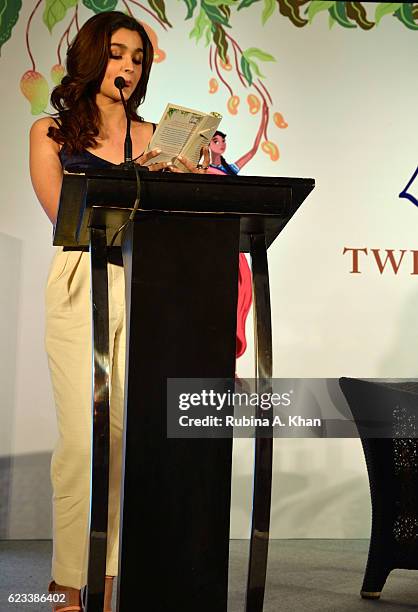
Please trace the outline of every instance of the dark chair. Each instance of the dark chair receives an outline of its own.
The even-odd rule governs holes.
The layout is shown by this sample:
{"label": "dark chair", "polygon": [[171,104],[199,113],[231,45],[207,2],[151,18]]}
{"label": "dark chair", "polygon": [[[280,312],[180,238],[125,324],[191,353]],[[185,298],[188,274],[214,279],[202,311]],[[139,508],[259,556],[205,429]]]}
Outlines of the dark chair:
{"label": "dark chair", "polygon": [[[372,526],[368,559],[361,594],[363,598],[378,599],[389,574],[394,568],[411,569],[418,569],[418,442],[417,438],[418,424],[418,382],[372,382],[356,379],[340,378],[340,386],[347,400],[358,428],[366,460],[370,486],[372,510]],[[381,414],[392,427],[392,438],[382,431],[380,437],[370,437],[365,433],[364,422],[372,414]]]}

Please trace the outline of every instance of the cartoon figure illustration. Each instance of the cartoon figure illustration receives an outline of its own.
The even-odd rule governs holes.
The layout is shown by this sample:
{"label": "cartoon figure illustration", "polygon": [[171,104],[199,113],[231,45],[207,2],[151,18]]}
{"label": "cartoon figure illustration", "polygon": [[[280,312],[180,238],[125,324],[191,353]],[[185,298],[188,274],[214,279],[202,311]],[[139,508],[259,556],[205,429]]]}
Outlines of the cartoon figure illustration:
{"label": "cartoon figure illustration", "polygon": [[249,151],[243,155],[234,163],[228,163],[223,155],[224,155],[226,148],[226,134],[220,131],[216,131],[211,139],[209,147],[211,159],[210,168],[209,172],[215,174],[222,174],[235,175],[239,173],[242,167],[250,161],[257,152],[262,134],[260,129],[259,131],[253,145]]}
{"label": "cartoon figure illustration", "polygon": [[[239,253],[238,295],[237,318],[236,349],[236,357],[238,358],[245,352],[247,344],[245,333],[245,327],[246,321],[252,302],[252,279],[251,272],[244,253]],[[257,151],[261,137],[261,134],[257,136],[253,146],[248,153],[242,156],[234,163],[228,163],[223,155],[226,148],[226,134],[220,131],[216,131],[211,140],[209,147],[211,161],[208,172],[211,174],[232,175],[236,175],[244,165],[250,161]]]}
{"label": "cartoon figure illustration", "polygon": [[240,357],[245,352],[247,345],[245,330],[246,321],[252,302],[252,275],[244,253],[239,253],[238,291],[237,318],[236,341],[236,358]]}
{"label": "cartoon figure illustration", "polygon": [[211,159],[210,167],[212,172],[210,173],[219,174],[237,175],[241,168],[236,163],[229,164],[223,156],[226,148],[226,134],[220,131],[216,131],[211,139],[209,148]]}

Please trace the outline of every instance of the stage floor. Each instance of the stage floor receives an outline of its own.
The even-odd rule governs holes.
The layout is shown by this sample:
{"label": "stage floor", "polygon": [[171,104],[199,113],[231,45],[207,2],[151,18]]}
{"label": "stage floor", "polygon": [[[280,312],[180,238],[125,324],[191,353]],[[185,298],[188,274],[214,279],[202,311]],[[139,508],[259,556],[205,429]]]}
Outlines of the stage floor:
{"label": "stage floor", "polygon": [[[305,540],[274,540],[270,541],[268,572],[264,612],[370,612],[406,612],[418,609],[418,571],[396,570],[391,573],[379,602],[362,600],[359,595],[368,551],[368,540]],[[11,605],[7,600],[9,593],[45,593],[50,577],[50,564],[52,545],[51,540],[2,540],[0,544],[0,612],[18,612],[51,610],[49,606],[38,604]],[[249,542],[245,540],[231,540],[230,549],[229,601],[228,612],[243,612]]]}

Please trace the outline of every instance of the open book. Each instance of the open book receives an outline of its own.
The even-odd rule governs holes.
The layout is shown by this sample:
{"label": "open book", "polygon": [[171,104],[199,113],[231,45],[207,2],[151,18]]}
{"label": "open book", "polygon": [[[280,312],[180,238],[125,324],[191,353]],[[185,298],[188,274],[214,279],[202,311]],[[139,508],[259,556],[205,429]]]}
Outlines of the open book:
{"label": "open book", "polygon": [[209,114],[173,104],[168,104],[148,146],[146,152],[156,148],[161,149],[162,153],[143,164],[148,165],[160,162],[171,162],[177,167],[187,172],[187,169],[176,159],[179,154],[186,157],[195,164],[199,163],[201,147],[208,145],[222,118],[221,114],[213,112]]}

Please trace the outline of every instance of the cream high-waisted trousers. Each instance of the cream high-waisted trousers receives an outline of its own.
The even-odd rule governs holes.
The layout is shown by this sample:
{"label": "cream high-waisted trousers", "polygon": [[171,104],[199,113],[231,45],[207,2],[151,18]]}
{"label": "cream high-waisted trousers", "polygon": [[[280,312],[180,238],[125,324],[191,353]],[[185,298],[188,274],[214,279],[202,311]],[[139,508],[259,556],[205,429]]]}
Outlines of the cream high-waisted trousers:
{"label": "cream high-waisted trousers", "polygon": [[[55,400],[59,435],[52,457],[51,468],[51,478],[53,490],[53,544],[52,577],[58,584],[79,589],[87,583],[88,530],[90,490],[92,407],[92,337],[90,294],[90,253],[77,251],[65,251],[60,247],[53,260],[48,278],[46,292],[46,347]],[[124,278],[122,266],[108,263],[109,285],[110,332],[110,471],[108,541],[106,575],[116,575],[118,566],[120,481],[121,474],[125,345]]]}

